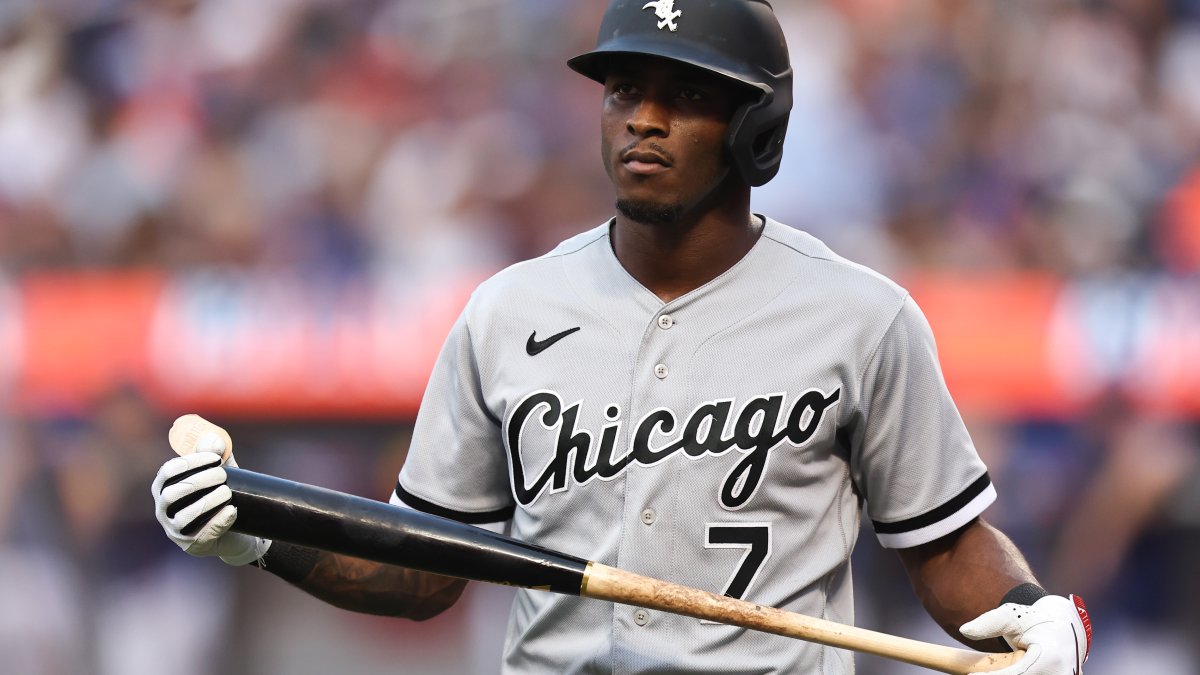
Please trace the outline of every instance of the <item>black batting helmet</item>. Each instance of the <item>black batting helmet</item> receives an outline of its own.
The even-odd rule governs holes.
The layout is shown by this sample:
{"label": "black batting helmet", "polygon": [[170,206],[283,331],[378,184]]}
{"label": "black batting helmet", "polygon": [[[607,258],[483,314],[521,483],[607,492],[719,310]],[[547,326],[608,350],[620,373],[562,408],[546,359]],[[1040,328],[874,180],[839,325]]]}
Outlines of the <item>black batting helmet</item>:
{"label": "black batting helmet", "polygon": [[788,118],[792,105],[792,72],[784,35],[769,3],[761,0],[613,0],[602,19],[596,49],[568,60],[571,69],[602,83],[606,80],[608,56],[622,54],[652,55],[694,66],[749,87],[758,93],[734,113],[726,143],[739,174],[753,187],[767,183],[778,172]]}

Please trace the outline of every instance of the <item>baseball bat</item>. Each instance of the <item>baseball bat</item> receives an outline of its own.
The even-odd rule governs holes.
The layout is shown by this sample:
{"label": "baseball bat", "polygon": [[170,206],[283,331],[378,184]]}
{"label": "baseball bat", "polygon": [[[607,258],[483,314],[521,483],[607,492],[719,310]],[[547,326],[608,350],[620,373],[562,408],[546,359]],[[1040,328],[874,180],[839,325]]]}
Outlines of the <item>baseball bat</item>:
{"label": "baseball bat", "polygon": [[[227,466],[227,481],[238,516],[233,529],[247,534],[446,576],[587,597],[673,613],[880,656],[941,672],[961,675],[998,670],[1015,662],[1024,652],[991,654],[927,643],[790,612],[640,575],[528,543],[456,521],[328,489]],[[195,434],[191,434],[192,448],[172,428],[171,445],[182,455],[194,449]],[[226,457],[232,452],[229,441]]]}

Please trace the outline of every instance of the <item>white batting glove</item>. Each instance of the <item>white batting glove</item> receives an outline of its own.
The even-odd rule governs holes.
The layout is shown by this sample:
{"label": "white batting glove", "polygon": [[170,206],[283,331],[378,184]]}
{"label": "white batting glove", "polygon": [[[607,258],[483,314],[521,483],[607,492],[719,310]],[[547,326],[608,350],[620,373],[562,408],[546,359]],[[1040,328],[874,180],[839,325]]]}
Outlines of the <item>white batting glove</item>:
{"label": "white batting glove", "polygon": [[1089,653],[1092,633],[1090,619],[1082,598],[1047,595],[1030,605],[1006,603],[963,625],[960,631],[966,637],[975,641],[1001,637],[1013,648],[1026,650],[1025,656],[1014,665],[995,671],[990,675],[1081,675]]}
{"label": "white batting glove", "polygon": [[[199,438],[195,453],[172,458],[161,466],[152,484],[156,515],[168,537],[188,553],[195,556],[216,556],[229,565],[243,565],[263,557],[270,546],[270,540],[230,531],[237,516],[237,509],[231,504],[232,492],[226,484],[226,473],[221,460],[225,447],[224,439],[211,431]],[[227,462],[229,466],[237,466],[231,454]]]}

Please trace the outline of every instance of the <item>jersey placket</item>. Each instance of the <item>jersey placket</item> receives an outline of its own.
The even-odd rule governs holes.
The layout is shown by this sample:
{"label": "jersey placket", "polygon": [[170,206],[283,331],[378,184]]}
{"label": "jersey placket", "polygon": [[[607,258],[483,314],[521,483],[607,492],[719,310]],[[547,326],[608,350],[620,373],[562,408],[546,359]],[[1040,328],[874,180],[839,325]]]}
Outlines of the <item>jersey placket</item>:
{"label": "jersey placket", "polygon": [[[674,537],[675,471],[674,462],[678,460],[676,453],[648,466],[634,464],[627,470],[620,556],[623,568],[655,578],[671,578],[674,573]],[[668,303],[651,317],[646,326],[637,356],[631,391],[628,425],[630,443],[641,421],[650,413],[661,408],[679,411],[688,403],[686,389],[689,334],[677,318],[679,310]],[[681,619],[658,612],[619,604],[614,607],[614,639],[613,674],[638,672],[660,658],[668,658],[673,643],[669,625]],[[659,449],[674,439],[680,431],[678,422],[670,434],[657,429],[651,437],[650,447]]]}

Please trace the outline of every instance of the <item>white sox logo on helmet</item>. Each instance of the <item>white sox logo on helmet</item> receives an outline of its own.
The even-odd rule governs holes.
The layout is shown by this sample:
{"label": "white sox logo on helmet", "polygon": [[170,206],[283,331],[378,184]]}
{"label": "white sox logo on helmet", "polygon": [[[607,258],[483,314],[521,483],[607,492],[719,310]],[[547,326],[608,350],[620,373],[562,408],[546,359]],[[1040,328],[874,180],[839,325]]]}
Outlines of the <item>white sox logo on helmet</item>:
{"label": "white sox logo on helmet", "polygon": [[670,28],[668,29],[674,33],[677,29],[676,21],[682,14],[681,10],[675,10],[673,0],[655,0],[645,4],[642,10],[653,8],[656,16],[660,20],[657,25],[658,29]]}
{"label": "white sox logo on helmet", "polygon": [[[680,424],[674,411],[663,407],[653,410],[637,421],[624,454],[615,457],[616,439],[622,427],[619,406],[608,405],[605,416],[608,421],[599,433],[599,446],[593,455],[593,432],[575,429],[583,401],[565,407],[557,392],[539,389],[520,400],[505,426],[514,495],[518,503],[528,507],[546,492],[555,493],[568,489],[568,479],[581,486],[595,479],[610,480],[620,475],[633,463],[650,467],[681,451],[692,460],[723,455],[735,447],[745,454],[725,476],[718,498],[721,506],[730,511],[744,507],[760,485],[772,450],[786,440],[799,448],[814,436],[826,412],[840,399],[840,387],[828,394],[813,388],[797,397],[790,410],[785,412],[786,393],[754,396],[733,416],[734,398],[703,401],[681,423],[682,429],[677,439],[669,437]],[[530,483],[522,456],[522,438],[526,426],[532,418],[548,431],[558,428],[554,456]],[[667,436],[667,442],[654,443],[655,434]]]}

